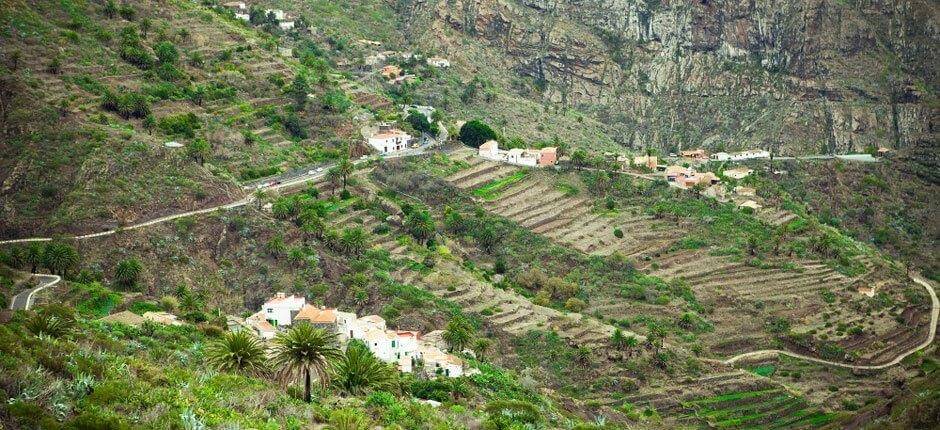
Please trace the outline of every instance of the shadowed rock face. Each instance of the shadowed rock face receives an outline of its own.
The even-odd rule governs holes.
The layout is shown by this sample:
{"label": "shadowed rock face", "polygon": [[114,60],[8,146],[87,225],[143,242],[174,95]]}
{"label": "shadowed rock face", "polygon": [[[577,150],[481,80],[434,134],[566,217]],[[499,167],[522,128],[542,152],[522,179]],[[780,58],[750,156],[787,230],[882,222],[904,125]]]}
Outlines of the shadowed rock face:
{"label": "shadowed rock face", "polygon": [[934,65],[940,61],[939,6],[928,0],[730,0],[439,0],[420,3],[421,7],[400,7],[405,16],[434,31],[448,27],[504,54],[512,73],[530,78],[540,89],[544,101],[578,107],[592,106],[600,119],[611,125],[611,134],[624,145],[661,147],[710,145],[714,149],[733,149],[759,146],[785,153],[861,151],[868,146],[903,147],[919,141],[931,141],[937,111],[929,103],[940,86]]}

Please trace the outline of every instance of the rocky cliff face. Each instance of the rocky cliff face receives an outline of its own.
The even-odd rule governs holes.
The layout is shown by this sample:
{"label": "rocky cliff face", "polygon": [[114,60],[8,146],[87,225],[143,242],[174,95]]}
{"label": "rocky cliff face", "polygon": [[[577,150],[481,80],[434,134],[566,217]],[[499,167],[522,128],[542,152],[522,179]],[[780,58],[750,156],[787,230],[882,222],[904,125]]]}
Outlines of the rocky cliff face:
{"label": "rocky cliff face", "polygon": [[703,145],[712,149],[766,148],[785,153],[842,152],[863,150],[867,146],[905,147],[919,141],[935,141],[933,134],[938,112],[936,94],[940,87],[935,66],[940,60],[940,5],[930,0],[466,0],[399,1],[398,6],[415,27],[475,40],[503,55],[512,73],[532,79],[543,101],[591,111],[610,126],[612,136],[625,145],[642,147],[648,145],[665,149]]}

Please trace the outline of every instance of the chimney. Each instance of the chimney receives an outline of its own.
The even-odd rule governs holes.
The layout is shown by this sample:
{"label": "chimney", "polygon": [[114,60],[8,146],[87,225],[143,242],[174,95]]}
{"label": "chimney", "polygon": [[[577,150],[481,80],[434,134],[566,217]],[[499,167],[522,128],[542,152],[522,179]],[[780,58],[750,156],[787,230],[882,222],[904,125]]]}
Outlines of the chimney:
{"label": "chimney", "polygon": [[275,296],[275,298],[280,298],[278,299],[285,298],[286,298],[286,294],[283,292],[277,292]]}

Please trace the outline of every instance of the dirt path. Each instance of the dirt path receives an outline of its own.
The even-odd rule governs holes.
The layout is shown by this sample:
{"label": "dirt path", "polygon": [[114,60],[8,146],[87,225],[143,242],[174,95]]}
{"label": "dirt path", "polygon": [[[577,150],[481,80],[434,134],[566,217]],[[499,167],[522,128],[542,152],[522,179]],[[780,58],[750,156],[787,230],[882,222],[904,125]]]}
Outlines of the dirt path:
{"label": "dirt path", "polygon": [[904,359],[912,354],[925,348],[933,343],[936,333],[940,303],[935,291],[930,282],[919,275],[911,273],[910,279],[925,288],[931,297],[932,305],[930,327],[927,338],[920,345],[900,354],[889,362],[878,365],[853,365],[825,360],[782,350],[761,350],[743,353],[722,361],[723,364],[731,365],[741,360],[755,358],[769,358],[783,355],[826,365],[858,370],[881,370],[898,364]]}
{"label": "dirt path", "polygon": [[62,280],[58,275],[37,274],[32,275],[39,278],[41,282],[40,285],[35,288],[21,292],[13,297],[10,304],[10,309],[17,310],[28,310],[32,302],[33,296],[36,293],[44,289],[55,285]]}
{"label": "dirt path", "polygon": [[[154,225],[181,218],[198,215],[245,206],[255,200],[254,196],[250,194],[242,198],[229,203],[207,208],[174,214],[127,226],[95,233],[67,237],[71,239],[78,240],[88,239],[112,235],[121,231],[133,230]],[[322,171],[311,174],[298,176],[285,181],[277,181],[273,184],[261,189],[266,191],[282,189],[312,181],[323,177],[333,165],[328,165]],[[0,240],[0,245],[10,244],[51,241],[53,237],[35,237],[31,238]],[[382,159],[391,159],[424,154],[426,150],[422,148],[415,150],[403,151],[396,153],[381,156]],[[355,166],[369,161],[369,159],[360,159],[352,162]]]}

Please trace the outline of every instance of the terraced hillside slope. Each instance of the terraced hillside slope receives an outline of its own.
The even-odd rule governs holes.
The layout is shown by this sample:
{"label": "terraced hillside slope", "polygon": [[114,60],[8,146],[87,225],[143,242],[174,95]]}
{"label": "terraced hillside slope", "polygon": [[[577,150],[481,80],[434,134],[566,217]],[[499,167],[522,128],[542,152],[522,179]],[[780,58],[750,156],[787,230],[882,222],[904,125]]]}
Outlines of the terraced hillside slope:
{"label": "terraced hillside slope", "polygon": [[[918,345],[929,331],[929,301],[922,290],[902,274],[874,263],[870,256],[859,254],[840,263],[806,248],[800,241],[815,247],[821,233],[814,233],[800,216],[789,210],[769,208],[753,216],[718,212],[704,216],[705,228],[688,209],[699,204],[704,212],[715,211],[699,200],[659,201],[658,206],[651,206],[650,192],[638,192],[624,203],[598,192],[585,192],[593,187],[610,187],[596,182],[604,177],[591,172],[584,177],[594,185],[574,186],[578,179],[485,161],[466,150],[458,150],[448,160],[456,171],[447,170],[445,179],[459,189],[466,190],[485,209],[556,243],[588,254],[609,255],[614,253],[637,260],[637,268],[652,276],[690,289],[697,303],[692,315],[641,290],[592,289],[584,312],[614,321],[665,317],[696,331],[700,347],[721,358],[740,352],[781,346],[829,359],[861,364],[881,364],[894,358],[893,352]],[[721,236],[723,228],[751,229],[756,236],[735,238]],[[739,219],[724,226],[707,227],[717,215]],[[859,245],[843,242],[839,247],[857,249]]]}

